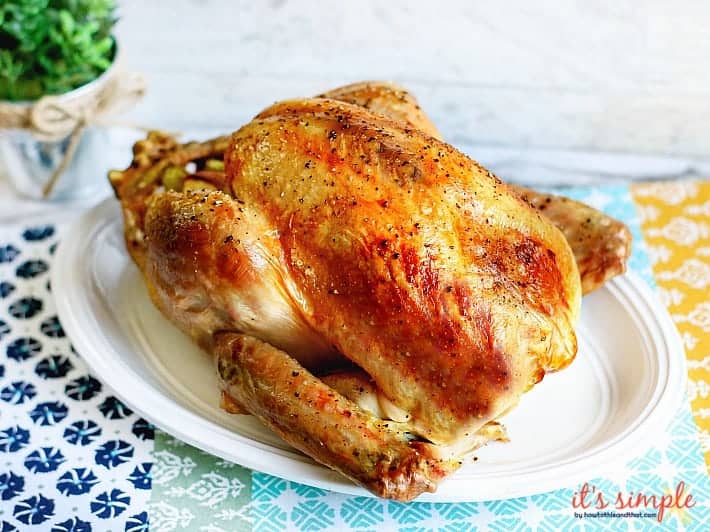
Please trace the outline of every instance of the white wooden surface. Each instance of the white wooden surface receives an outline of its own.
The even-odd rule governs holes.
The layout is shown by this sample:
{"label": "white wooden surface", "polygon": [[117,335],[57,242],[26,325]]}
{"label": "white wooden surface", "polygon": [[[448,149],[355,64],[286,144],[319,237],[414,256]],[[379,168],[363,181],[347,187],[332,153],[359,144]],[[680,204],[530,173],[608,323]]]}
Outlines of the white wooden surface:
{"label": "white wooden surface", "polygon": [[710,2],[695,0],[620,2],[611,0],[479,1],[336,1],[124,0],[120,5],[121,22],[118,31],[129,65],[145,73],[151,86],[147,99],[132,116],[150,125],[171,128],[210,127],[233,130],[275,99],[310,95],[346,82],[364,79],[395,79],[413,90],[450,142],[463,147],[492,146],[612,151],[701,157],[710,155]]}

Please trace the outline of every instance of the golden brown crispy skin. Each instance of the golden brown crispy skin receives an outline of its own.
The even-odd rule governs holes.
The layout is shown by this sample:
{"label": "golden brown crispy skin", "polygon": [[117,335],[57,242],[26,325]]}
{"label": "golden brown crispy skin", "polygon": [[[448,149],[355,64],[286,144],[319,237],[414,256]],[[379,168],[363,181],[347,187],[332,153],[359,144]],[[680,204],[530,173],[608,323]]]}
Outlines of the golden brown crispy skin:
{"label": "golden brown crispy skin", "polygon": [[[575,326],[582,294],[574,257],[562,234],[490,173],[447,144],[361,107],[326,99],[306,99],[274,105],[233,135],[225,156],[226,173],[210,169],[225,140],[189,147],[196,167],[173,188],[172,165],[182,164],[187,156],[177,148],[154,149],[145,145],[146,160],[110,177],[125,210],[127,245],[144,275],[151,296],[163,313],[207,350],[230,362],[237,373],[221,376],[234,406],[246,408],[313,458],[343,472],[381,496],[408,500],[429,489],[458,463],[453,458],[481,443],[481,437],[501,437],[489,422],[516,404],[520,396],[549,372],[566,366],[576,354]],[[376,434],[374,448],[363,427],[385,422],[344,399],[303,368],[318,370],[343,364],[343,356],[367,372],[414,440],[391,431]],[[284,379],[283,368],[305,375],[296,385],[306,393],[305,400]],[[350,424],[341,404],[362,424]],[[354,447],[369,449],[362,458],[350,452]],[[203,182],[205,190],[187,190],[192,183]],[[331,422],[323,424],[318,416],[335,413]],[[157,146],[170,143],[153,134]],[[159,183],[177,191],[159,191]]]}
{"label": "golden brown crispy skin", "polygon": [[574,328],[579,306],[579,279],[574,259],[561,234],[484,169],[448,145],[358,107],[325,99],[288,101],[271,107],[235,134],[225,160],[234,196],[249,206],[258,206],[280,239],[287,273],[304,298],[300,314],[329,344],[365,370],[389,399],[412,416],[412,426],[419,434],[436,443],[447,443],[473,432],[515,403],[521,393],[540,379],[545,372],[567,366],[576,351]]}
{"label": "golden brown crispy skin", "polygon": [[[624,273],[630,256],[632,236],[627,226],[623,223],[586,204],[561,196],[540,192],[517,185],[510,185],[524,200],[539,211],[563,232],[574,253],[580,271],[583,293],[588,293],[598,288],[611,278]],[[325,96],[362,106],[419,129],[438,139],[442,138],[436,127],[421,109],[413,95],[404,88],[391,83],[372,81],[349,85],[327,92]]]}

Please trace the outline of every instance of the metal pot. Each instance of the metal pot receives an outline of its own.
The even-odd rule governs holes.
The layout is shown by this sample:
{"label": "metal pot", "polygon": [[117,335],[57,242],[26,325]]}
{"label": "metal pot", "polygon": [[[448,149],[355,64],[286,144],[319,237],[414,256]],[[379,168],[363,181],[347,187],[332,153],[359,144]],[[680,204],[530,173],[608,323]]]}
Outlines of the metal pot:
{"label": "metal pot", "polygon": [[[4,175],[19,194],[34,199],[43,198],[43,188],[65,157],[69,143],[69,136],[55,141],[42,141],[35,138],[29,131],[22,129],[0,129],[0,175]],[[109,168],[120,167],[126,162],[127,152],[119,153],[114,149],[117,132],[113,130],[89,125],[83,132],[73,159],[56,183],[48,199],[57,201],[83,198],[98,194],[102,189],[106,189],[106,173]],[[85,97],[89,91],[100,91],[116,73],[118,52],[116,47],[113,64],[96,79],[78,88],[59,96],[61,102],[66,102]],[[29,107],[36,102],[12,102],[11,105]],[[125,145],[125,133],[122,140],[118,144]]]}

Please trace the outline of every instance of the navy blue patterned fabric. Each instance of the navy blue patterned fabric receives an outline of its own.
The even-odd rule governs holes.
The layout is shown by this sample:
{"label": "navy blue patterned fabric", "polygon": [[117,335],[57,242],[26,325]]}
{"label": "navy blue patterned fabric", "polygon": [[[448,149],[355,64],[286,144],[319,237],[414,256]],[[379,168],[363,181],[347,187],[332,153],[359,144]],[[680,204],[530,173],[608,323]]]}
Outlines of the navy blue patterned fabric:
{"label": "navy blue patterned fabric", "polygon": [[149,528],[147,505],[152,484],[151,456],[154,428],[124,405],[93,376],[71,346],[57,315],[50,292],[49,271],[58,232],[54,225],[0,229],[0,423],[0,532],[34,530],[65,532],[84,532],[95,530],[143,532]]}

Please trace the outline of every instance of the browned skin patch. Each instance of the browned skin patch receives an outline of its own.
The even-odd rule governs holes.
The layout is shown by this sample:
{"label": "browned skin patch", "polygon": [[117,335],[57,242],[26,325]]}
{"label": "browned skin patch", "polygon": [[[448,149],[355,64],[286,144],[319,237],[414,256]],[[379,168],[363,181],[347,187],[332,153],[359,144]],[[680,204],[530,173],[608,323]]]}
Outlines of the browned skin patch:
{"label": "browned skin patch", "polygon": [[516,185],[511,187],[527,202],[554,223],[563,233],[568,241],[575,256],[582,282],[583,293],[589,293],[603,285],[609,279],[624,273],[631,254],[632,235],[628,227],[623,223],[587,205],[565,197],[542,193]]}
{"label": "browned skin patch", "polygon": [[159,200],[151,213],[151,221],[148,238],[150,242],[149,251],[151,262],[165,266],[157,274],[166,286],[177,286],[184,285],[188,279],[198,285],[202,283],[200,277],[206,274],[217,278],[235,288],[250,280],[249,273],[245,263],[245,254],[239,242],[232,239],[215,239],[220,233],[219,228],[225,226],[234,226],[236,217],[232,203],[216,205],[218,201],[206,194],[193,194],[193,208],[188,211],[173,208],[174,202],[183,200],[184,195],[172,193]]}
{"label": "browned skin patch", "polygon": [[220,400],[219,407],[226,412],[230,414],[241,415],[247,415],[250,413],[242,406],[226,391],[222,390],[220,394]]}

